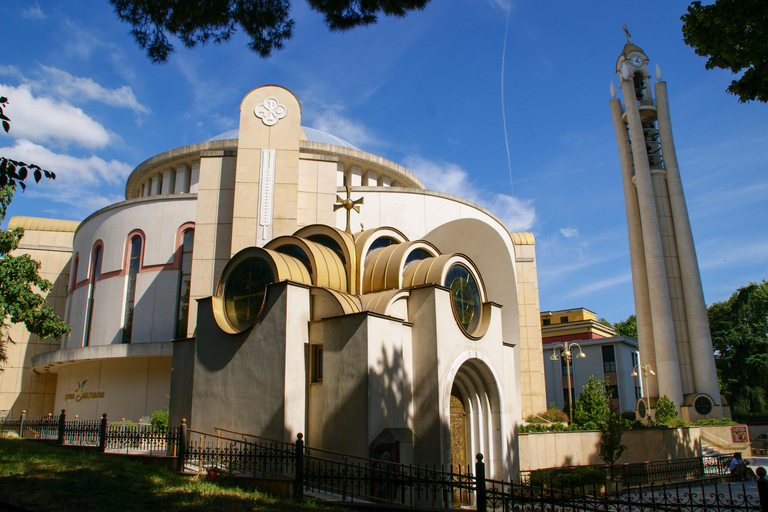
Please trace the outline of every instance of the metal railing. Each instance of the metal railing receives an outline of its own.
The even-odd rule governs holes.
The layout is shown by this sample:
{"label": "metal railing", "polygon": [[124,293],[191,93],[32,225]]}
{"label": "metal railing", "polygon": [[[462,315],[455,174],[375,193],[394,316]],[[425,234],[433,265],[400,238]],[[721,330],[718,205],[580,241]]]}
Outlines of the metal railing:
{"label": "metal railing", "polygon": [[715,484],[709,485],[702,483],[682,485],[660,485],[640,486],[629,491],[607,490],[601,486],[570,487],[563,489],[555,489],[490,480],[486,480],[486,510],[539,512],[566,511],[595,511],[640,512],[650,510],[673,512],[702,512],[706,511],[723,512],[756,512],[765,510],[754,492],[750,493],[746,484],[719,485]]}
{"label": "metal railing", "polygon": [[19,417],[6,417],[0,421],[0,432],[10,432],[26,439],[54,440],[63,445],[93,447],[105,452],[125,451],[127,453],[147,453],[153,455],[163,455],[176,456],[178,445],[179,428],[165,429],[155,428],[150,425],[118,423],[108,424],[106,413],[98,420],[67,419],[66,413],[63,409],[60,415],[29,419],[24,411]]}
{"label": "metal railing", "polygon": [[[733,455],[706,456],[680,459],[621,464],[614,465],[613,470],[614,479],[621,482],[625,486],[645,485],[706,478],[707,477],[728,475],[729,463]],[[533,472],[521,472],[521,481],[526,484],[544,482],[552,488],[552,483],[559,474],[572,472],[577,469],[589,467],[604,470],[607,475],[609,468],[605,465],[596,465],[594,466],[584,466],[562,467],[540,469]],[[539,477],[538,481],[532,483],[531,478],[533,473],[545,474],[543,478]]]}
{"label": "metal railing", "polygon": [[[98,447],[102,452],[136,449],[157,450],[176,457],[179,471],[220,472],[243,476],[279,477],[292,481],[295,497],[311,494],[315,496],[330,495],[343,501],[365,501],[375,503],[395,503],[406,506],[437,507],[475,506],[477,511],[592,511],[640,512],[647,510],[691,512],[768,512],[768,502],[761,504],[755,491],[744,484],[708,484],[703,481],[675,484],[645,484],[646,480],[664,479],[668,481],[728,474],[728,456],[707,457],[614,466],[614,474],[625,489],[620,490],[614,481],[591,485],[554,487],[551,483],[543,485],[486,479],[482,455],[478,454],[474,468],[448,468],[415,466],[361,457],[305,446],[301,433],[293,444],[219,428],[212,434],[189,429],[183,419],[180,427],[166,430],[123,423],[108,424],[106,414],[99,420],[67,420],[63,410],[59,417],[29,419],[24,416],[0,420],[0,432],[13,432],[26,438],[55,439],[61,444]],[[758,485],[768,486],[763,479]]]}

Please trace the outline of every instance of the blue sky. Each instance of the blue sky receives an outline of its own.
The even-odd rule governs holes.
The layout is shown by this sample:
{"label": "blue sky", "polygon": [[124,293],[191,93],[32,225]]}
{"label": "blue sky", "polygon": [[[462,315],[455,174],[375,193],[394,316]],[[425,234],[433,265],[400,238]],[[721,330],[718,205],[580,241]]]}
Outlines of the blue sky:
{"label": "blue sky", "polygon": [[320,16],[299,0],[291,7],[296,29],[286,48],[265,60],[247,50],[245,36],[238,34],[228,43],[189,50],[179,46],[167,65],[152,65],[105,0],[4,0],[0,5],[3,22],[3,58],[0,62],[0,94],[10,98],[11,133],[0,137],[0,154],[34,162],[57,173],[57,181],[29,187],[15,196],[9,214],[80,220],[99,208],[124,198],[124,180],[135,166],[162,151],[202,141],[236,127],[240,101],[248,91],[263,84],[276,83],[293,90],[302,102],[304,125],[325,130],[410,169],[432,189],[460,195],[485,206],[505,220],[511,230],[531,230],[536,236],[541,310],[587,307],[614,323],[633,312],[625,213],[617,148],[608,104],[616,60],[626,40],[621,26],[627,23],[633,39],[661,69],[669,90],[675,140],[708,304],[726,299],[738,286],[768,278],[768,106],[758,103],[742,104],[724,92],[732,77],[728,72],[704,69],[705,60],[682,42],[680,18],[689,2],[652,0],[641,4],[620,0],[534,2],[529,0],[433,0],[426,8],[403,19],[381,19],[377,25],[344,33],[329,33]]}

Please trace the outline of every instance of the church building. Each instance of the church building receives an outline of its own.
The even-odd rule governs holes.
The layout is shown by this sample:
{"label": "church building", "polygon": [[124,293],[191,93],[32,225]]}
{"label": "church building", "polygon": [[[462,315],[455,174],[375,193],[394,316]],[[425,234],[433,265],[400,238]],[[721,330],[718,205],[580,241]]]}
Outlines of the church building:
{"label": "church building", "polygon": [[44,341],[18,335],[0,385],[0,410],[37,416],[67,410],[67,417],[146,420],[153,411],[169,408],[172,425],[185,418],[192,429],[210,431],[217,427],[288,441],[303,433],[308,446],[420,464],[471,464],[476,453],[484,453],[489,477],[508,478],[516,469],[515,431],[523,416],[546,409],[534,238],[530,233],[511,233],[490,211],[461,198],[427,190],[418,177],[399,165],[359,149],[337,137],[301,124],[301,102],[290,90],[273,85],[256,88],[241,101],[239,128],[207,141],[170,150],[145,160],[130,174],[125,185],[125,200],[97,211],[79,223],[16,217],[9,224],[27,229],[21,250],[44,262],[42,271],[57,284],[50,296],[61,316],[73,326],[69,339]]}

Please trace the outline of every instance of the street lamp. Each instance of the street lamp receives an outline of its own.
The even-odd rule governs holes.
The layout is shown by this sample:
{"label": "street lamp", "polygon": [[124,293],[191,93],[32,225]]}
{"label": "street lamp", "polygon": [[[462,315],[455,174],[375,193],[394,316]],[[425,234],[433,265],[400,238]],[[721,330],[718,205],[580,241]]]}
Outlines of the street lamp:
{"label": "street lamp", "polygon": [[631,374],[632,377],[638,377],[639,373],[637,372],[641,370],[643,374],[642,377],[645,381],[641,380],[641,383],[643,387],[643,392],[640,397],[647,392],[647,377],[650,375],[655,377],[656,373],[651,367],[650,364],[641,365],[637,364],[633,369],[633,371]]}
{"label": "street lamp", "polygon": [[555,361],[559,360],[556,350],[561,347],[563,348],[562,355],[563,359],[566,363],[568,388],[569,416],[570,425],[573,423],[573,398],[570,369],[572,360],[572,354],[571,347],[575,345],[579,350],[579,354],[577,354],[576,358],[585,358],[586,356],[583,352],[581,346],[577,343],[572,343],[564,342],[563,344],[559,344],[553,347],[553,353],[550,357],[550,360]]}

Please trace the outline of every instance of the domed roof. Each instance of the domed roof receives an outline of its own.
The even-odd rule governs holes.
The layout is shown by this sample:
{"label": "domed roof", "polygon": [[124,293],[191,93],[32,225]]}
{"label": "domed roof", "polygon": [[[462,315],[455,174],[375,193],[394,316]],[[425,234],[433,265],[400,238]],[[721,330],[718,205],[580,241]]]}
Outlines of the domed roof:
{"label": "domed roof", "polygon": [[[348,142],[336,136],[321,130],[309,127],[301,126],[302,129],[308,141],[330,144],[356,150],[360,150],[359,148]],[[239,129],[232,129],[216,136],[205,142],[221,140],[239,139]]]}

